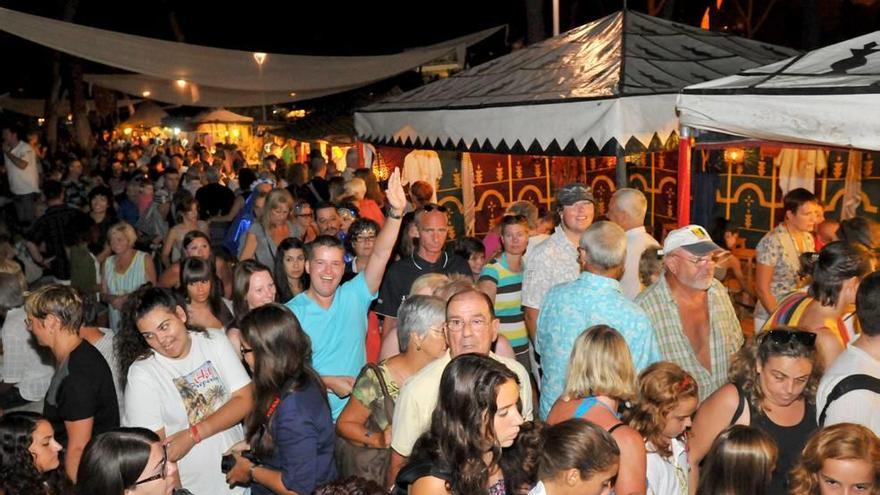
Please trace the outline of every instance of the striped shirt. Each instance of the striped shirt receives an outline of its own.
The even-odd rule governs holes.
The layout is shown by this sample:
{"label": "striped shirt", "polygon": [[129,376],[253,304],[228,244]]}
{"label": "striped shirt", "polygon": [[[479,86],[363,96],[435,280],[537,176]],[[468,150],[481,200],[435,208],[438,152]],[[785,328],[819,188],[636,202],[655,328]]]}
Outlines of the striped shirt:
{"label": "striped shirt", "polygon": [[523,273],[510,270],[505,252],[499,259],[493,260],[484,267],[479,277],[479,281],[492,281],[497,287],[494,308],[496,315],[500,322],[500,333],[509,340],[517,354],[521,350],[527,350],[529,342],[523,314],[521,293],[522,287]]}
{"label": "striped shirt", "polygon": [[678,307],[672,295],[664,273],[655,283],[644,290],[636,299],[636,303],[644,309],[651,321],[659,344],[662,359],[677,364],[694,378],[698,385],[700,402],[727,382],[727,374],[732,355],[739,350],[743,343],[743,333],[726,289],[720,281],[714,278],[708,290],[709,318],[709,338],[711,369],[707,369],[701,365],[697,358],[693,348],[684,333]]}

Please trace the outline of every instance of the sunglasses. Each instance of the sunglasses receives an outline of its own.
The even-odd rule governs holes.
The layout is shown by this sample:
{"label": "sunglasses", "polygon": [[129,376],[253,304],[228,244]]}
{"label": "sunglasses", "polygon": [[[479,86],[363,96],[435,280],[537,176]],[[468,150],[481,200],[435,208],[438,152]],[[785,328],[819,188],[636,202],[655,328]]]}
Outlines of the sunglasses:
{"label": "sunglasses", "polygon": [[167,447],[163,445],[163,454],[160,473],[158,474],[142,480],[136,481],[134,485],[135,487],[139,485],[161,479],[165,479],[167,474],[167,468],[168,460],[167,451]]}
{"label": "sunglasses", "polygon": [[807,347],[815,347],[816,334],[814,332],[804,331],[774,330],[767,331],[767,337],[775,343],[778,344],[788,344],[794,341],[796,341]]}
{"label": "sunglasses", "polygon": [[447,213],[448,209],[444,206],[436,204],[430,203],[420,207],[419,210],[425,212],[438,211],[443,213]]}
{"label": "sunglasses", "polygon": [[243,345],[240,345],[240,352],[243,357],[246,354],[253,352],[253,349],[249,348],[247,348]]}

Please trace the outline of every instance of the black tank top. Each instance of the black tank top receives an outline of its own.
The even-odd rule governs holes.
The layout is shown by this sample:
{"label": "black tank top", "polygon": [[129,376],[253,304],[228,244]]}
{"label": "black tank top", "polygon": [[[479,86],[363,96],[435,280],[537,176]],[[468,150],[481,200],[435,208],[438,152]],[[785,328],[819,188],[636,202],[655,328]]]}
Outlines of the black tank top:
{"label": "black tank top", "polygon": [[[788,491],[788,475],[797,462],[806,443],[810,437],[817,429],[815,405],[807,402],[805,406],[804,416],[798,424],[789,427],[777,425],[761,411],[756,411],[746,398],[740,387],[736,385],[740,400],[740,405],[744,402],[748,405],[750,416],[750,425],[759,428],[767,433],[776,442],[778,453],[776,468],[773,475],[769,489],[769,495],[786,495]],[[731,424],[735,423],[741,412],[741,408],[738,408]]]}

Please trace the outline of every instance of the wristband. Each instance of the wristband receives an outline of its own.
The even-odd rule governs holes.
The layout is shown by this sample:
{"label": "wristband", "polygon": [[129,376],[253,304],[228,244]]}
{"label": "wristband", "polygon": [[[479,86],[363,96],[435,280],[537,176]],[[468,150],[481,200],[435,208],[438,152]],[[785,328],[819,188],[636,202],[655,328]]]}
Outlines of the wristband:
{"label": "wristband", "polygon": [[199,433],[198,429],[195,424],[190,426],[189,430],[191,438],[194,440],[195,444],[196,444],[200,443],[202,439]]}
{"label": "wristband", "polygon": [[402,219],[403,215],[402,213],[395,214],[393,210],[389,210],[387,217],[394,219],[398,219],[398,220]]}

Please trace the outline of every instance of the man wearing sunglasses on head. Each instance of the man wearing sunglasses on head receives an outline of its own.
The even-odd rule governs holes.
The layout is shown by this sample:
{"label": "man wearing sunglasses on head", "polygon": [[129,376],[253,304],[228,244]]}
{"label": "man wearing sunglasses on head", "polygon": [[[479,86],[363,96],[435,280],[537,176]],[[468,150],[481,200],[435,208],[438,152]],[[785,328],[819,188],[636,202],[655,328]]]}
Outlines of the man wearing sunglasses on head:
{"label": "man wearing sunglasses on head", "polygon": [[658,281],[643,291],[636,300],[649,316],[659,342],[662,360],[676,363],[693,376],[698,383],[700,400],[704,399],[726,382],[731,355],[741,347],[743,342],[742,330],[725,287],[713,276],[716,263],[731,254],[714,243],[706,230],[698,225],[689,225],[669,233],[663,243],[663,271]]}
{"label": "man wearing sunglasses on head", "polygon": [[[395,332],[397,313],[404,298],[410,291],[412,284],[419,276],[430,273],[459,274],[471,276],[471,270],[466,260],[445,250],[445,246],[448,234],[448,224],[447,209],[443,206],[430,203],[420,207],[415,213],[415,221],[418,231],[418,248],[409,257],[405,257],[391,264],[384,278],[379,294],[376,312],[384,317],[383,340],[393,339],[394,343],[397,339]],[[383,352],[383,358],[388,356]]]}

